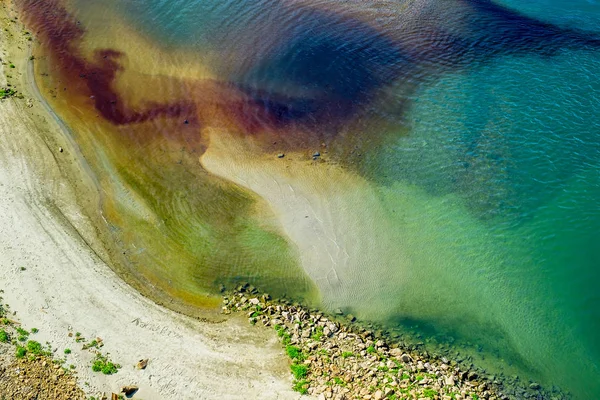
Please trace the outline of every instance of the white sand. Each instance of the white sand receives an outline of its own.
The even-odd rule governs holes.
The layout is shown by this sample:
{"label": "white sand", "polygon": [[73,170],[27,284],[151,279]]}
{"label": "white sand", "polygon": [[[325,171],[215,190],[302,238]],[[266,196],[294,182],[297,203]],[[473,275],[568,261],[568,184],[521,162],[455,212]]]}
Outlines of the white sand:
{"label": "white sand", "polygon": [[[61,357],[65,348],[73,349],[66,364],[74,364],[83,387],[90,393],[118,391],[121,386],[135,384],[141,388],[136,397],[144,399],[286,399],[300,398],[291,388],[292,383],[287,360],[273,331],[265,328],[252,327],[241,317],[215,324],[196,321],[160,307],[140,295],[122,281],[85,242],[77,231],[82,232],[88,242],[94,237],[92,228],[75,203],[73,193],[66,179],[65,159],[77,162],[76,151],[26,82],[27,42],[12,43],[3,31],[0,35],[1,57],[15,63],[17,67],[9,72],[20,81],[19,89],[24,92],[26,100],[12,99],[0,101],[0,288],[5,291],[1,295],[16,313],[16,318],[28,329],[35,327],[41,331],[31,338],[41,342],[50,341]],[[67,335],[70,329],[90,339],[101,337],[106,345],[101,349],[124,366],[117,375],[107,376],[92,372],[89,365],[93,355]],[[150,358],[147,370],[137,370],[132,366],[141,358]],[[4,85],[4,72],[0,64],[0,87]],[[27,99],[33,99],[33,107],[27,107]],[[65,148],[63,153],[58,152],[58,146]],[[95,248],[102,254],[96,242]]]}

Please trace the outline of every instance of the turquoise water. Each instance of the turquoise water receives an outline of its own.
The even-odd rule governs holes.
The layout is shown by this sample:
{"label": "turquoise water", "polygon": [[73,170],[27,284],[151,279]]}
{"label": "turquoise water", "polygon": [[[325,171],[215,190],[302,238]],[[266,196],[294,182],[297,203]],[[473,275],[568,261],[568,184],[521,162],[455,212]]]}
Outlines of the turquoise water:
{"label": "turquoise water", "polygon": [[[404,326],[459,346],[479,348],[492,371],[504,362],[515,366],[509,372],[569,391],[579,400],[600,398],[600,148],[600,49],[580,43],[580,39],[563,42],[528,20],[519,24],[528,27],[511,37],[515,27],[486,8],[468,8],[465,4],[487,5],[488,1],[408,1],[410,12],[401,7],[405,2],[352,2],[343,5],[333,2],[281,2],[265,1],[225,2],[169,0],[112,1],[108,3],[125,19],[165,48],[182,49],[197,55],[198,63],[209,63],[214,73],[244,88],[275,109],[270,100],[296,96],[281,113],[283,121],[322,122],[318,108],[350,125],[358,113],[368,119],[363,137],[354,140],[362,153],[349,167],[371,183],[385,212],[386,238],[379,241],[383,267],[373,270],[374,292],[343,304],[365,320],[383,308],[376,318],[391,326]],[[600,2],[589,0],[540,0],[524,2],[505,0],[498,2],[539,20],[600,33]],[[413,32],[409,27],[423,8],[433,22]],[[83,16],[94,1],[77,0]],[[399,253],[409,260],[408,266],[391,261]],[[328,94],[315,100],[305,93],[319,93],[326,86]],[[342,287],[348,294],[342,300],[355,295],[352,287]],[[348,22],[338,14],[367,23]]]}

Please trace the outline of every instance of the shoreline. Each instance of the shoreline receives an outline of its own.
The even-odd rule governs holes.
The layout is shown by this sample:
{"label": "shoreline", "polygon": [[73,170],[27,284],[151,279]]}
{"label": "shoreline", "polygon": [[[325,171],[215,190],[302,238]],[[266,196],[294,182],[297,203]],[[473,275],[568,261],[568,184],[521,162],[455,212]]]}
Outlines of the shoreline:
{"label": "shoreline", "polygon": [[[0,34],[1,59],[7,64],[0,66],[0,86],[12,85],[25,99],[9,98],[0,101],[0,282],[5,302],[11,305],[17,319],[27,328],[39,328],[36,341],[49,341],[60,356],[65,348],[73,349],[66,362],[75,366],[79,379],[88,395],[119,390],[122,385],[139,385],[137,396],[144,399],[187,398],[271,398],[294,399],[300,396],[292,390],[286,360],[273,332],[250,329],[241,319],[231,318],[219,323],[202,322],[173,312],[148,300],[120,279],[102,259],[82,235],[94,236],[93,226],[82,211],[71,186],[73,181],[84,184],[85,174],[79,171],[74,151],[53,119],[36,100],[26,79],[28,37],[6,3],[0,9],[3,24]],[[104,350],[123,368],[115,375],[96,374],[90,369],[92,355],[75,343],[69,332],[81,332],[86,337],[101,337],[105,343]],[[149,358],[148,367],[142,371],[133,368],[138,360]]]}
{"label": "shoreline", "polygon": [[466,365],[448,356],[429,352],[421,346],[411,344],[389,337],[383,327],[370,324],[365,325],[350,315],[337,317],[284,300],[273,299],[267,294],[262,294],[252,286],[245,284],[224,295],[222,310],[224,314],[243,313],[251,325],[271,327],[276,331],[291,360],[291,370],[294,377],[294,390],[323,399],[345,400],[350,399],[385,399],[488,400],[527,399],[568,399],[566,395],[554,389],[550,391],[533,381],[521,381],[494,375],[472,364]]}

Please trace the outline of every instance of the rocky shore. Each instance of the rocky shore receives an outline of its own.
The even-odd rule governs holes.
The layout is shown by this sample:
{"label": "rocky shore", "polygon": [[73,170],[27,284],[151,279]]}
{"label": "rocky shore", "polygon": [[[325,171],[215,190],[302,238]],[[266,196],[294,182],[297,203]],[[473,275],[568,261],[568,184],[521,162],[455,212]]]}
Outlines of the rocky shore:
{"label": "rocky shore", "polygon": [[462,367],[454,360],[431,354],[414,346],[389,341],[383,336],[355,324],[353,316],[346,316],[347,324],[314,310],[310,310],[285,300],[273,300],[268,294],[260,294],[253,286],[243,285],[224,296],[222,312],[228,314],[235,312],[245,312],[251,324],[260,324],[273,327],[277,332],[291,360],[291,371],[294,377],[294,389],[300,393],[314,396],[320,399],[332,399],[336,400],[357,399],[473,400],[526,399],[565,399],[562,394],[544,392],[538,383],[532,382],[523,383],[507,382],[486,376],[482,370]]}

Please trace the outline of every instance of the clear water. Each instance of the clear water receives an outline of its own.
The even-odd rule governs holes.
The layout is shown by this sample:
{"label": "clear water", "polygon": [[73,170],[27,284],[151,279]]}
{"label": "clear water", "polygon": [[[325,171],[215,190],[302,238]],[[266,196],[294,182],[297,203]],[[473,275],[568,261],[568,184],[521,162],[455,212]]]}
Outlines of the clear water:
{"label": "clear water", "polygon": [[[324,308],[340,307],[366,319],[379,320],[391,326],[406,326],[457,346],[478,347],[492,371],[510,363],[505,372],[569,390],[576,399],[600,398],[600,132],[600,49],[571,44],[551,52],[552,41],[530,48],[513,38],[521,47],[505,52],[502,34],[482,32],[489,22],[484,11],[463,6],[479,1],[320,2],[137,0],[103,2],[75,0],[70,7],[86,26],[96,26],[96,33],[111,30],[115,15],[164,51],[176,50],[179,56],[154,59],[148,68],[163,68],[163,63],[188,65],[190,60],[209,69],[208,74],[260,95],[268,109],[270,99],[287,99],[283,122],[299,120],[305,130],[317,130],[322,120],[311,97],[326,87],[336,102],[315,103],[344,123],[326,127],[318,140],[328,140],[330,131],[337,132],[328,144],[337,161],[369,184],[356,188],[346,203],[310,188],[330,212],[342,238],[344,230],[355,230],[344,247],[349,271],[337,285],[317,283]],[[503,4],[539,20],[600,33],[600,3],[592,0],[540,0],[525,2],[501,0]],[[407,34],[419,11],[425,9],[439,31],[427,31],[423,37],[439,32],[485,44],[463,48],[456,43],[439,52],[434,42]],[[261,261],[259,244],[244,249]],[[227,255],[227,245],[206,244]],[[191,239],[198,232],[181,230],[180,234]],[[200,259],[195,268],[202,270],[210,261]],[[461,22],[464,15],[476,21],[468,26]],[[98,3],[107,6],[106,14],[98,14]],[[353,18],[366,24],[346,24],[346,18]],[[132,47],[130,58],[145,51]],[[237,261],[226,272],[235,276]],[[299,138],[300,143],[312,145],[311,139]],[[399,42],[401,51],[389,50]],[[294,249],[294,236],[286,239]],[[360,114],[364,122],[352,119]]]}

